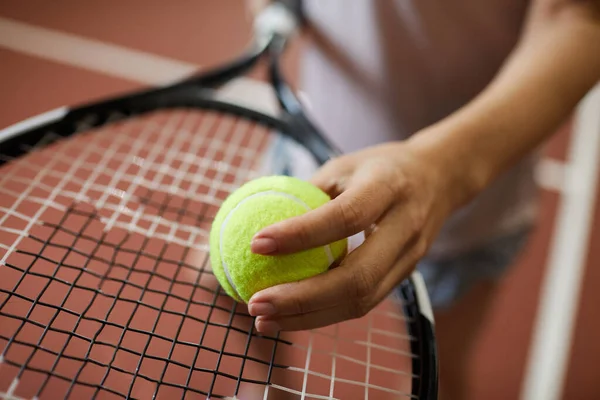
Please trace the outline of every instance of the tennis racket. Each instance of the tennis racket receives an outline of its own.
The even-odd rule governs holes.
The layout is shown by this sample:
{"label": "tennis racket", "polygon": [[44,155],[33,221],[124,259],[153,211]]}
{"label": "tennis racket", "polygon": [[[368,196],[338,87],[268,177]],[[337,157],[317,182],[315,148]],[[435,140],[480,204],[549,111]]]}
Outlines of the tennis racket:
{"label": "tennis racket", "polygon": [[[261,399],[437,399],[437,363],[433,319],[427,292],[419,274],[415,271],[391,296],[364,317],[319,329],[268,336],[257,333],[245,306],[232,300],[222,291],[211,272],[208,251],[208,234],[213,217],[228,194],[250,179],[273,173],[309,174],[331,158],[341,154],[312,123],[280,71],[279,59],[299,26],[293,12],[277,2],[257,16],[252,46],[241,56],[223,66],[163,87],[147,89],[83,106],[61,108],[34,117],[0,131],[0,399],[214,399],[218,398]],[[259,67],[265,68],[276,103],[265,106],[259,91],[244,75]]]}

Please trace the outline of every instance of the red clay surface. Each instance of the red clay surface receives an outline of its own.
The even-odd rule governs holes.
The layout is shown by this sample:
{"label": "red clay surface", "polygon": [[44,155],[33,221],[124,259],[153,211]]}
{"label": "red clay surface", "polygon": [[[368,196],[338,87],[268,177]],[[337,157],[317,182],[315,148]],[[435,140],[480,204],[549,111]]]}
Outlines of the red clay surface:
{"label": "red clay surface", "polygon": [[[231,0],[218,2],[192,1],[169,3],[156,0],[150,2],[138,0],[126,2],[113,1],[92,3],[70,0],[48,2],[40,0],[26,2],[7,0],[0,3],[0,15],[26,22],[206,66],[218,63],[244,46],[248,27],[239,2]],[[472,372],[468,399],[516,399],[520,391],[536,311],[541,280],[543,276],[552,233],[555,213],[560,203],[560,194],[545,192],[542,197],[543,210],[536,233],[519,261],[506,277],[483,333],[476,344],[477,352],[470,367]],[[86,101],[139,86],[137,82],[130,82],[88,71],[0,49],[1,99],[0,126],[4,127],[23,118],[61,105]],[[600,283],[600,251],[592,245],[587,260],[587,267],[567,372],[564,399],[592,399],[600,397],[600,383],[597,372],[597,361],[600,357],[600,346],[597,339],[600,335],[600,313],[596,310],[600,300],[597,289]],[[548,144],[548,155],[563,160],[569,144],[569,129],[563,129]],[[600,239],[600,208],[596,207],[595,221],[590,243],[597,243]],[[227,32],[228,37],[216,40],[221,31]]]}

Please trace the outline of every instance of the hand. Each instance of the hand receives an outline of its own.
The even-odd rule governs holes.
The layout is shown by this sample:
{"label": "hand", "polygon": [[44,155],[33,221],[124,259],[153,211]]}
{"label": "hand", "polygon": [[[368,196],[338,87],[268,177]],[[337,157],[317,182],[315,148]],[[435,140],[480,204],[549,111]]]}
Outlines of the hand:
{"label": "hand", "polygon": [[310,212],[267,227],[255,235],[252,244],[252,252],[269,255],[291,253],[323,245],[365,231],[365,241],[343,259],[340,265],[318,276],[298,282],[271,287],[255,294],[249,301],[249,314],[257,316],[256,325],[258,332],[271,333],[281,330],[299,330],[315,328],[363,316],[387,296],[398,283],[409,275],[428,248],[447,217],[457,204],[456,187],[448,169],[436,163],[437,157],[407,142],[382,145],[334,159],[321,168],[311,181],[332,197],[332,201]]}

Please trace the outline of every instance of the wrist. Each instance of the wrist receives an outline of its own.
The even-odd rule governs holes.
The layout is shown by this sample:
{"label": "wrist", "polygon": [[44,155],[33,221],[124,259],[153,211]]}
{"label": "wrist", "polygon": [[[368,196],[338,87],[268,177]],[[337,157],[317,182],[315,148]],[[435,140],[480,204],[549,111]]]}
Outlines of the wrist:
{"label": "wrist", "polygon": [[457,135],[452,135],[441,126],[433,126],[417,133],[407,140],[407,146],[429,167],[435,183],[441,196],[447,199],[451,211],[458,209],[475,197],[487,186],[491,175],[490,170],[474,153],[470,151],[468,143],[457,140]]}

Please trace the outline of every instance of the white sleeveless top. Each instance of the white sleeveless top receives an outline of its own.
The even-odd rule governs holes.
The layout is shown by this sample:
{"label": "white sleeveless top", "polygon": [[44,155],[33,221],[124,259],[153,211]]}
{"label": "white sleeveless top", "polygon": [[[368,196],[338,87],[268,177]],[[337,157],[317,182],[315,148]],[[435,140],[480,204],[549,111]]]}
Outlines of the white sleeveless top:
{"label": "white sleeveless top", "polygon": [[[307,16],[320,33],[316,43],[312,38],[303,50],[301,61],[301,90],[311,105],[311,114],[330,137],[343,151],[350,152],[387,141],[400,140],[446,116],[473,98],[494,76],[517,41],[527,7],[527,1],[521,0],[303,0]],[[463,251],[530,224],[536,215],[536,189],[532,173],[537,156],[533,154],[503,176],[469,205],[459,211],[449,220],[431,249],[429,257],[443,257]]]}

